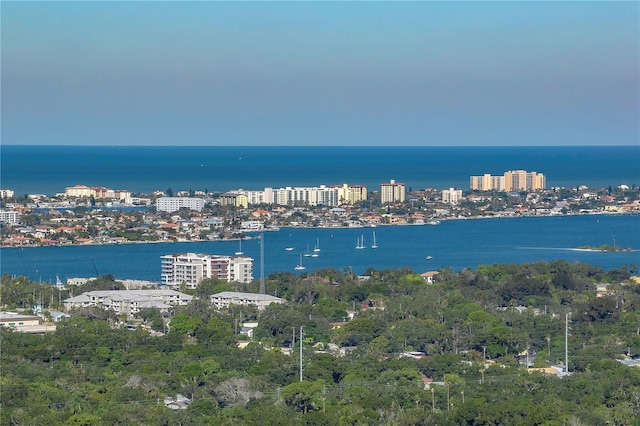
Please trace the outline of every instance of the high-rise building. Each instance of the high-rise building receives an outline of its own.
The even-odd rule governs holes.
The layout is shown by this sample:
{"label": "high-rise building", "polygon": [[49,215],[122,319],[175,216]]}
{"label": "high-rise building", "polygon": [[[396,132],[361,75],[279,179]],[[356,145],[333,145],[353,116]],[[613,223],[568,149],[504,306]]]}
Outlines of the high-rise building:
{"label": "high-rise building", "polygon": [[173,254],[161,256],[161,284],[168,286],[180,286],[183,282],[189,288],[194,289],[203,279],[210,278],[215,278],[232,282],[250,283],[253,279],[252,272],[252,265],[253,259],[245,256],[226,256],[191,253],[183,253],[181,254]]}
{"label": "high-rise building", "polygon": [[455,204],[459,203],[462,198],[462,190],[451,188],[450,189],[442,191],[442,202],[445,203],[451,204]]}
{"label": "high-rise building", "polygon": [[546,185],[546,179],[543,174],[534,172],[529,172],[522,170],[512,170],[504,173],[504,176],[493,176],[489,174],[485,174],[481,176],[470,176],[470,190],[493,191],[524,191],[545,189]]}
{"label": "high-rise building", "polygon": [[339,204],[353,204],[358,202],[367,200],[367,190],[366,186],[362,185],[356,185],[350,186],[346,183],[342,185],[335,185],[331,187],[338,190],[338,200]]}
{"label": "high-rise building", "polygon": [[405,202],[405,183],[396,183],[395,180],[390,180],[390,183],[383,183],[380,185],[381,189],[380,196],[381,194],[381,204],[399,202]]}
{"label": "high-rise building", "polygon": [[246,194],[229,192],[228,193],[224,193],[219,196],[219,203],[224,206],[228,205],[236,207],[248,208],[248,198]]}

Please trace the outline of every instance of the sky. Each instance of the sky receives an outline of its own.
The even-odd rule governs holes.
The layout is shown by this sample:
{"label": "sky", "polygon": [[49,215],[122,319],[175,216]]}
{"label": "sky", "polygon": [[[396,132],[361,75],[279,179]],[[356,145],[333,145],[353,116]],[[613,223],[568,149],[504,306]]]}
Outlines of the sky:
{"label": "sky", "polygon": [[1,2],[0,6],[1,88],[1,143],[9,145],[299,145],[402,146],[640,145],[640,6],[636,1],[600,2],[362,2],[89,2]]}

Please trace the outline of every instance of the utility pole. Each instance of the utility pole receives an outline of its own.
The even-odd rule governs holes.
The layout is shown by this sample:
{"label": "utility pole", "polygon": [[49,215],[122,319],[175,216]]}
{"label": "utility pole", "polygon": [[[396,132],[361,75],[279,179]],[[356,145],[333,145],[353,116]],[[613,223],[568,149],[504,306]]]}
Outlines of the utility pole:
{"label": "utility pole", "polygon": [[300,367],[300,382],[303,381],[303,338],[302,340],[303,334],[303,326],[300,326],[300,334],[299,338],[300,348],[300,364],[299,369]]}
{"label": "utility pole", "polygon": [[568,371],[568,317],[569,313],[565,314],[565,373],[569,372]]}
{"label": "utility pole", "polygon": [[431,387],[432,402],[432,412],[435,412],[435,402],[434,389],[435,388]]}

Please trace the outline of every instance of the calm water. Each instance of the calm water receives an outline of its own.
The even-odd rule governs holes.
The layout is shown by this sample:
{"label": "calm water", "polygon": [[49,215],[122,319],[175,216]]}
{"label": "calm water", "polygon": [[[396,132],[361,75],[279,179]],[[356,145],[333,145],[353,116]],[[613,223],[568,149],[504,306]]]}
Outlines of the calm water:
{"label": "calm water", "polygon": [[[640,216],[600,216],[585,216],[463,220],[447,221],[437,226],[389,226],[373,228],[343,229],[282,229],[278,232],[265,232],[265,275],[279,271],[291,271],[299,263],[301,254],[313,249],[319,238],[321,251],[319,257],[302,257],[308,273],[317,268],[334,267],[340,270],[352,269],[354,273],[362,274],[369,268],[384,269],[408,266],[418,273],[449,266],[457,270],[482,264],[546,261],[561,259],[589,263],[609,269],[630,264],[640,265],[640,251],[614,253],[577,251],[575,247],[614,244],[624,247],[640,248]],[[72,277],[88,277],[110,273],[119,278],[139,279],[160,281],[160,255],[181,252],[194,252],[231,255],[240,248],[236,242],[145,244],[101,246],[1,249],[1,271],[5,273],[28,276],[35,280],[54,282],[57,274],[62,280]],[[260,277],[260,258],[259,239],[242,242],[243,251],[254,259],[254,277]],[[374,231],[379,249],[355,250],[357,239],[363,235],[367,248],[371,243]],[[294,251],[286,251],[285,247],[294,247]]]}
{"label": "calm water", "polygon": [[610,147],[145,147],[11,146],[1,145],[0,187],[15,190],[17,194],[37,193],[52,194],[63,192],[65,187],[81,184],[144,192],[172,188],[175,192],[188,189],[216,192],[237,189],[261,190],[266,187],[331,185],[344,183],[365,185],[371,190],[378,188],[380,183],[394,179],[412,189],[457,187],[465,190],[469,188],[469,176],[490,173],[496,175],[512,169],[521,169],[545,173],[548,187],[586,185],[594,187],[640,184],[640,146]]}

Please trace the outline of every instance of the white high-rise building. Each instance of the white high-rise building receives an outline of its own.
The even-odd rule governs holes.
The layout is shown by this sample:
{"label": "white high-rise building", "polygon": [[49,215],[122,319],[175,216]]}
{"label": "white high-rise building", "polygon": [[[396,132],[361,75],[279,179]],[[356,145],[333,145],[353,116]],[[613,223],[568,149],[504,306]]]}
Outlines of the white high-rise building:
{"label": "white high-rise building", "polygon": [[215,278],[232,282],[250,283],[253,279],[252,270],[252,265],[253,259],[245,256],[230,256],[214,255],[191,253],[181,253],[161,256],[161,263],[162,267],[161,276],[161,284],[168,286],[179,286],[184,282],[188,288],[196,288],[199,283],[204,279],[209,278]]}
{"label": "white high-rise building", "polygon": [[399,202],[405,202],[405,183],[396,183],[395,180],[390,180],[390,183],[381,183],[381,204]]}
{"label": "white high-rise building", "polygon": [[453,188],[450,188],[450,189],[442,191],[442,202],[445,203],[451,204],[455,204],[459,203],[462,198],[462,190],[457,190]]}

